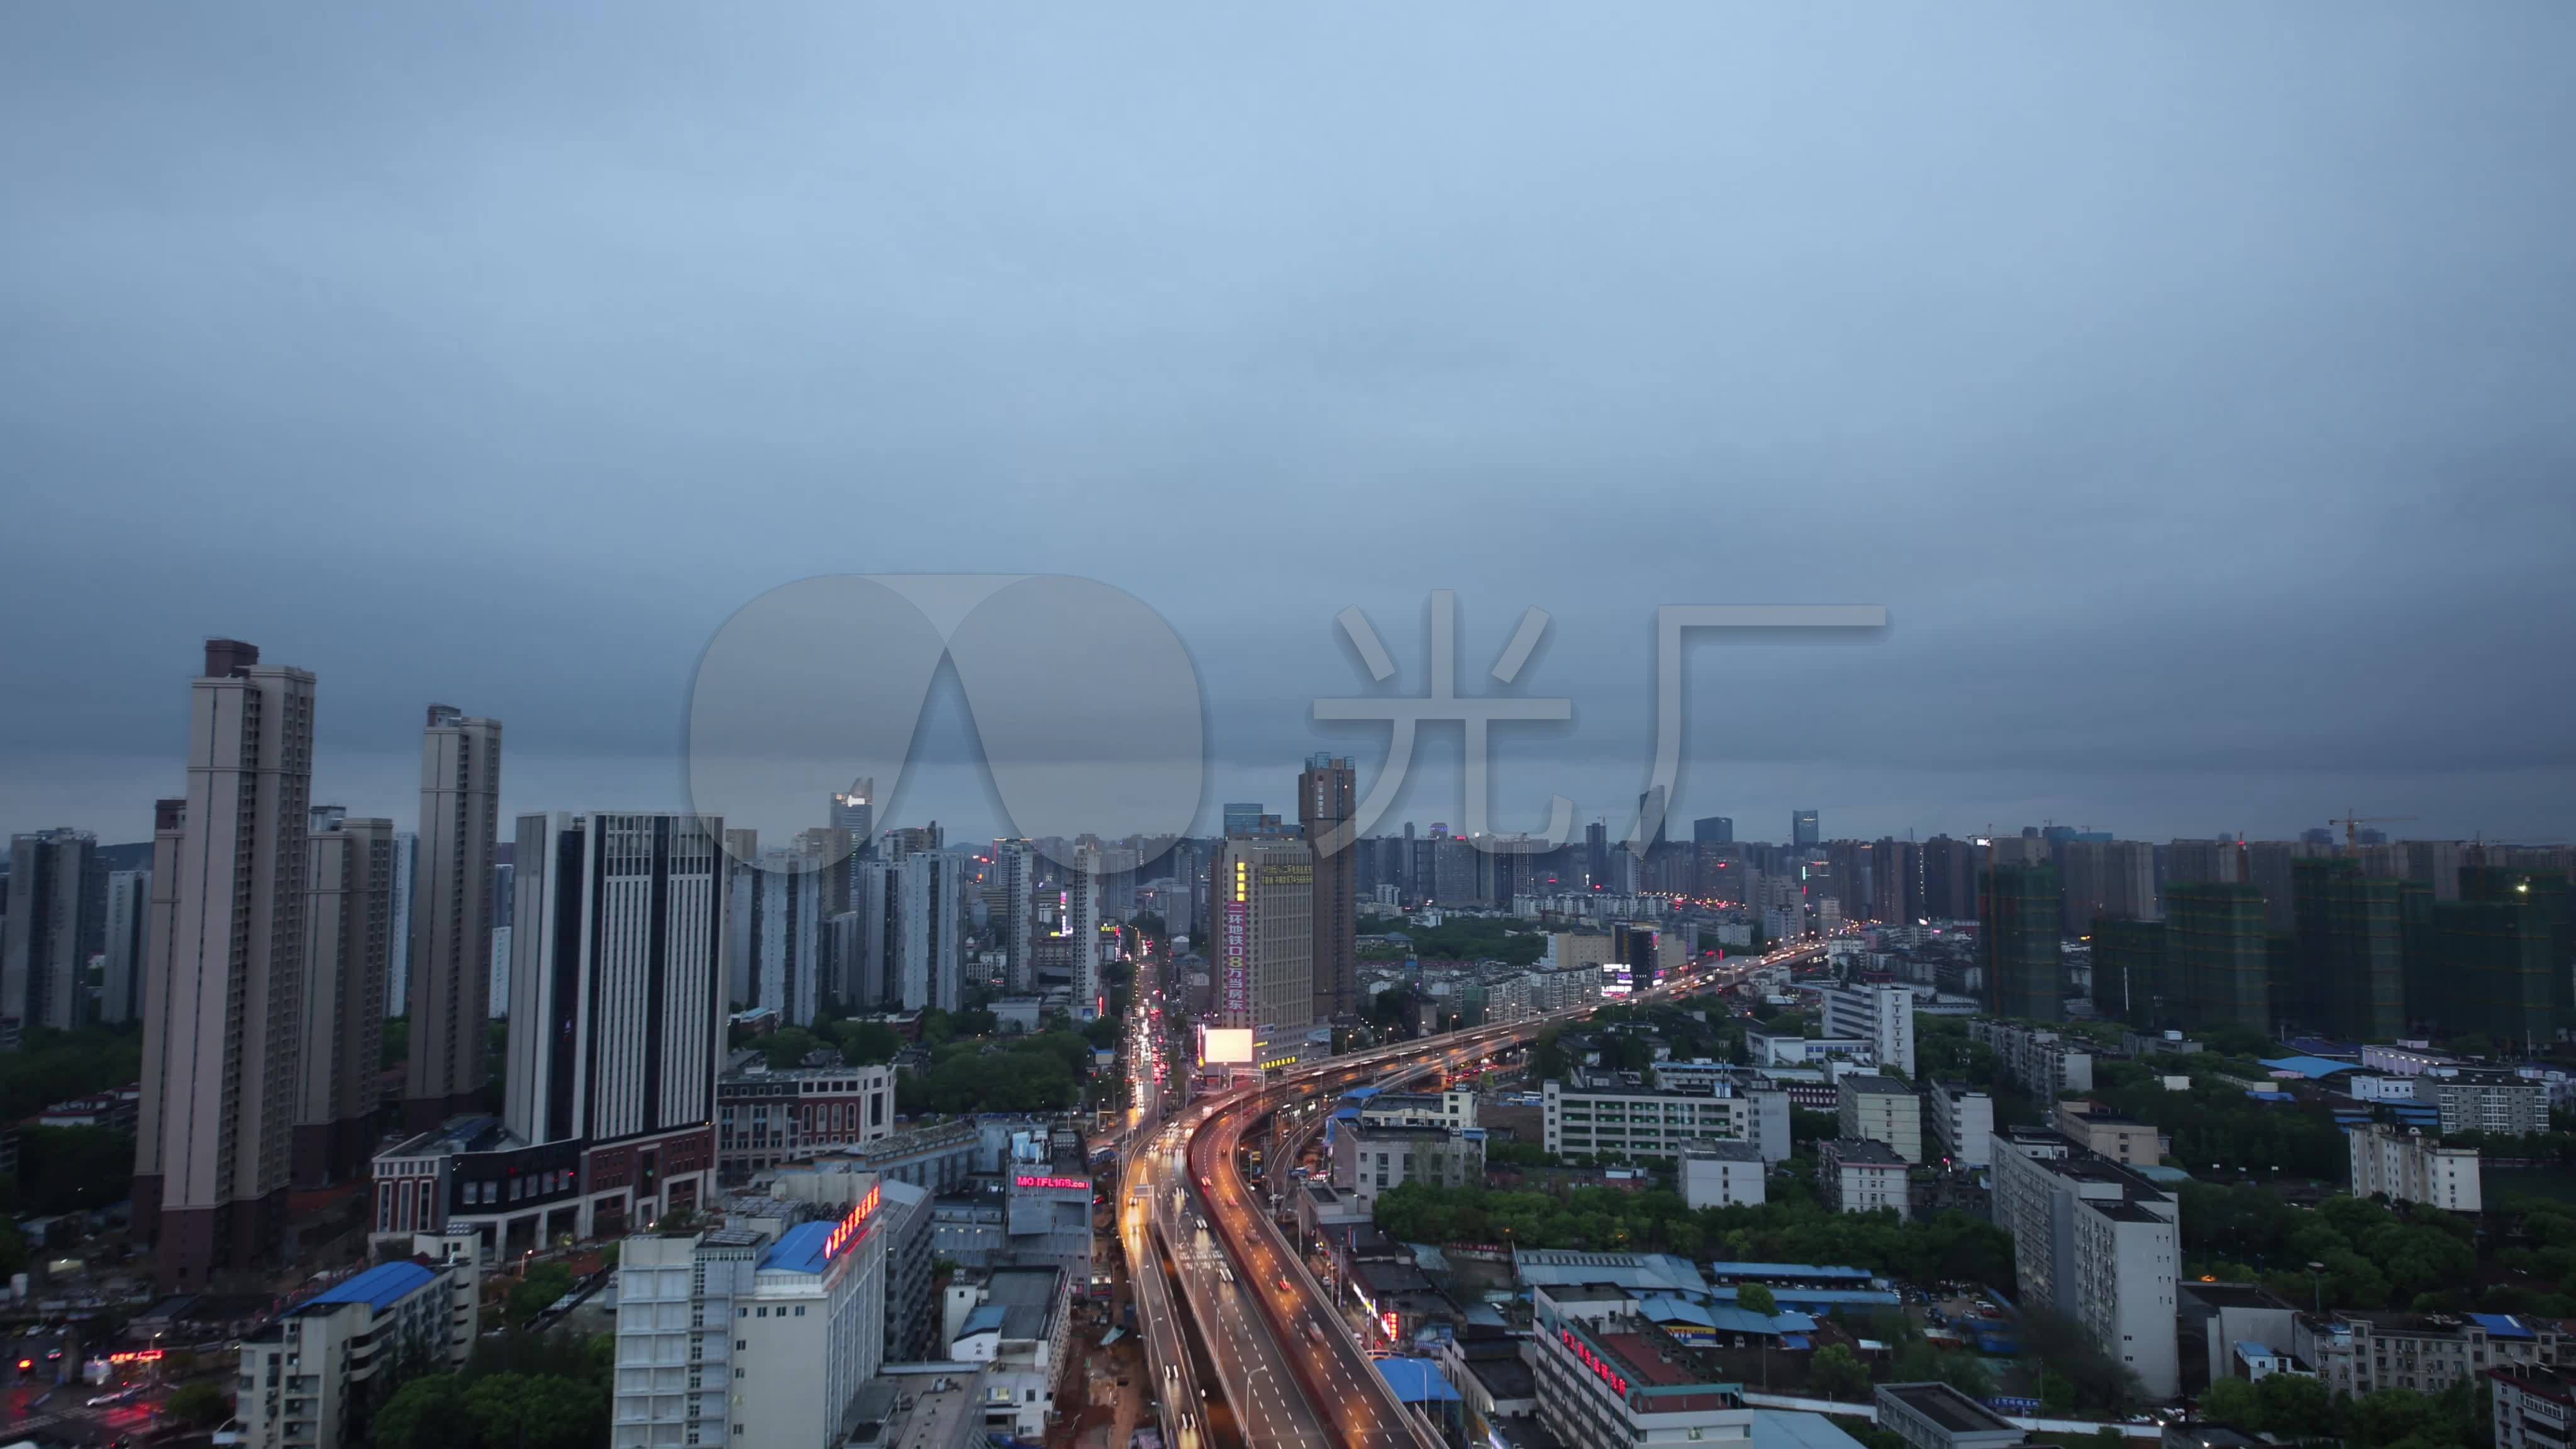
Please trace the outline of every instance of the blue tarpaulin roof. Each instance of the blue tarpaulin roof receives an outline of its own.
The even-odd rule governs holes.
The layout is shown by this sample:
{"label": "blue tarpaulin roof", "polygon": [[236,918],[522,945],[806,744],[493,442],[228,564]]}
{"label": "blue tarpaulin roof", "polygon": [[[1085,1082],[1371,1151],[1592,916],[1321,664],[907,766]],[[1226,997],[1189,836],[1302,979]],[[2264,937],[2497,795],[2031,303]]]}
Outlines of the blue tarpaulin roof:
{"label": "blue tarpaulin roof", "polygon": [[414,1292],[434,1276],[431,1270],[416,1263],[404,1261],[379,1265],[356,1275],[309,1299],[304,1306],[360,1302],[381,1310]]}
{"label": "blue tarpaulin roof", "polygon": [[2533,1331],[2516,1316],[2496,1314],[2471,1313],[2466,1316],[2486,1329],[2491,1337],[2506,1337],[2527,1339],[2536,1337]]}
{"label": "blue tarpaulin roof", "polygon": [[1404,1403],[1459,1401],[1460,1393],[1442,1376],[1436,1363],[1427,1359],[1388,1357],[1374,1360],[1377,1370]]}
{"label": "blue tarpaulin roof", "polygon": [[2358,1070],[2356,1063],[2311,1056],[2290,1056],[2282,1058],[2261,1060],[2260,1065],[2273,1070],[2292,1072],[2311,1079],[2318,1079],[2338,1073]]}
{"label": "blue tarpaulin roof", "polygon": [[2297,1100],[2292,1094],[2280,1091],[2264,1090],[2248,1090],[2246,1096],[2256,1100],[2270,1102],[2289,1102]]}

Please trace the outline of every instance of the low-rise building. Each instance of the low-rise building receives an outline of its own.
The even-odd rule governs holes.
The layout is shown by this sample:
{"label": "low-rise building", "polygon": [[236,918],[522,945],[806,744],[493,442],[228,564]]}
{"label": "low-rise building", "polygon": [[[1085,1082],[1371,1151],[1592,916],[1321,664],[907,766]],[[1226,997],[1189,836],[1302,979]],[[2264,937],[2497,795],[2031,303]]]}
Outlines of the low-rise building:
{"label": "low-rise building", "polygon": [[720,1179],[727,1183],[745,1182],[757,1171],[810,1158],[824,1151],[867,1144],[894,1134],[895,1074],[891,1066],[771,1068],[754,1053],[744,1051],[718,1080],[717,1145]]}
{"label": "low-rise building", "polygon": [[1766,1199],[1766,1166],[1757,1147],[1745,1142],[1704,1142],[1685,1148],[1680,1154],[1678,1175],[1684,1199],[1691,1208],[1762,1204]]}
{"label": "low-rise building", "polygon": [[1358,1121],[1370,1125],[1426,1125],[1458,1130],[1478,1128],[1475,1093],[1469,1088],[1457,1088],[1433,1093],[1376,1093],[1354,1100]]}
{"label": "low-rise building", "polygon": [[2025,1304],[2051,1308],[2083,1325],[2100,1346],[2136,1375],[2151,1395],[2169,1399],[2179,1388],[2176,1282],[2180,1262],[2176,1197],[2129,1168],[2087,1153],[2055,1158],[2026,1154],[2002,1133],[1993,1139],[1993,1220],[2013,1236],[2018,1285]]}
{"label": "low-rise building", "polygon": [[1010,1414],[1010,1433],[1034,1443],[1044,1438],[1064,1368],[1071,1327],[1072,1286],[1060,1268],[1005,1268],[993,1270],[972,1286],[974,1296],[946,1350],[949,1360],[986,1366],[984,1406],[989,1427],[1003,1410]]}
{"label": "low-rise building", "polygon": [[1773,1032],[1749,1023],[1744,1029],[1748,1056],[1756,1067],[1821,1065],[1833,1061],[1876,1064],[1876,1039],[1870,1036],[1850,1035],[1810,1037],[1792,1032]]}
{"label": "low-rise building", "polygon": [[1633,1449],[1636,1445],[1693,1443],[1750,1446],[1755,1414],[1743,1401],[1740,1384],[1707,1380],[1688,1369],[1626,1289],[1608,1285],[1533,1287],[1532,1365],[1539,1422],[1567,1449]]}
{"label": "low-rise building", "polygon": [[1856,1038],[1871,1042],[1871,1054],[1876,1064],[1897,1069],[1910,1077],[1916,1070],[1914,1019],[1915,994],[1902,985],[1873,984],[1845,987],[1828,987],[1821,992],[1823,1034],[1829,1038]]}
{"label": "low-rise building", "polygon": [[2291,1354],[2313,1368],[2330,1393],[2358,1398],[2388,1387],[2436,1395],[2458,1380],[2504,1366],[2551,1369],[2568,1367],[2572,1341],[2557,1321],[2500,1314],[2446,1315],[2391,1311],[2366,1312],[2329,1310],[2326,1314],[2298,1313],[2294,1319]]}
{"label": "low-rise building", "polygon": [[2488,1369],[2487,1375],[2491,1388],[2491,1442],[2494,1449],[2565,1449],[2576,1440],[2576,1390],[2563,1375],[2543,1369],[2511,1365]]}
{"label": "low-rise building", "polygon": [[1874,1392],[1880,1427],[1916,1449],[2005,1449],[2023,1443],[2027,1432],[2005,1420],[1982,1404],[1943,1382],[1879,1384]]}
{"label": "low-rise building", "polygon": [[2178,1349],[2181,1392],[2196,1396],[2217,1379],[2234,1376],[2235,1346],[2245,1342],[2287,1347],[2294,1339],[2294,1306],[2254,1283],[2177,1281]]}
{"label": "low-rise building", "polygon": [[1542,1099],[1544,1144],[1549,1153],[1617,1158],[1671,1158],[1692,1143],[1704,1140],[1764,1141],[1764,1114],[1775,1114],[1785,1149],[1788,1104],[1785,1095],[1771,1099],[1777,1106],[1768,1108],[1753,1095],[1738,1095],[1726,1086],[1711,1094],[1659,1090],[1643,1085],[1634,1074],[1575,1074],[1572,1080],[1549,1080]]}
{"label": "low-rise building", "polygon": [[1967,1024],[1971,1040],[1986,1045],[1995,1053],[1997,1071],[2009,1081],[2031,1095],[2048,1101],[2067,1091],[2089,1092],[2093,1088],[2092,1054],[2053,1031],[2023,1026],[2009,1021],[1978,1018]]}
{"label": "low-rise building", "polygon": [[1373,1212],[1378,1196],[1408,1181],[1422,1181],[1436,1187],[1480,1186],[1484,1183],[1485,1135],[1480,1129],[1453,1130],[1431,1125],[1371,1125],[1364,1122],[1338,1124],[1333,1138],[1334,1184],[1348,1192],[1361,1209]]}
{"label": "low-rise building", "polygon": [[2392,1200],[2422,1203],[2451,1211],[2482,1212],[2480,1154],[2472,1148],[2441,1146],[2438,1138],[2425,1136],[2421,1131],[2372,1122],[2346,1129],[2350,1154],[2350,1189],[2355,1197],[2385,1196]]}
{"label": "low-rise building", "polygon": [[1821,1142],[1818,1148],[1818,1179],[1827,1208],[1841,1212],[1864,1212],[1887,1208],[1903,1214],[1908,1210],[1907,1164],[1886,1143],[1873,1139],[1843,1137]]}
{"label": "low-rise building", "polygon": [[1929,1118],[1934,1146],[1954,1168],[1987,1167],[1991,1162],[1991,1139],[1993,1132],[1993,1107],[1991,1095],[1965,1083],[1935,1081],[1924,1092],[1925,1115]]}
{"label": "low-rise building", "polygon": [[2445,1135],[2473,1131],[2496,1136],[2528,1136],[2548,1131],[2548,1086],[2503,1068],[2435,1068],[2418,1082],[2417,1100],[2431,1102],[2438,1110],[2440,1129]]}
{"label": "low-rise building", "polygon": [[[358,1414],[374,1380],[424,1365],[443,1371],[461,1368],[473,1345],[477,1281],[471,1256],[435,1266],[404,1260],[371,1267],[289,1308],[241,1340],[235,1412],[244,1444],[255,1449],[332,1449],[357,1442]],[[461,1342],[454,1321],[461,1310],[466,1316]]]}
{"label": "low-rise building", "polygon": [[2076,1147],[2120,1163],[2144,1166],[2157,1165],[2161,1160],[2160,1138],[2154,1126],[2121,1115],[2099,1104],[2081,1099],[2056,1102],[2053,1113],[2055,1129]]}
{"label": "low-rise building", "polygon": [[1865,1138],[1886,1143],[1904,1162],[1919,1163],[1923,1160],[1922,1102],[1914,1088],[1902,1080],[1874,1074],[1847,1073],[1838,1080],[1838,1114],[1840,1135],[1846,1138]]}

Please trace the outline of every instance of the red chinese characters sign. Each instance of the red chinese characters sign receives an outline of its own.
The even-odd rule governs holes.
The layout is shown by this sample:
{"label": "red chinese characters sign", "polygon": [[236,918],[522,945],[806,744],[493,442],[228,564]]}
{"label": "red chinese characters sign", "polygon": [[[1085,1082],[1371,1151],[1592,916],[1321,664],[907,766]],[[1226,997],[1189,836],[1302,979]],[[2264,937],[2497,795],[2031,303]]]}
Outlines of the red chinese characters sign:
{"label": "red chinese characters sign", "polygon": [[1565,1347],[1607,1384],[1623,1399],[1629,1394],[1630,1382],[1605,1360],[1595,1353],[1570,1330],[1560,1328],[1560,1338]]}
{"label": "red chinese characters sign", "polygon": [[825,1239],[822,1257],[830,1259],[864,1237],[869,1219],[879,1204],[881,1191],[873,1186]]}

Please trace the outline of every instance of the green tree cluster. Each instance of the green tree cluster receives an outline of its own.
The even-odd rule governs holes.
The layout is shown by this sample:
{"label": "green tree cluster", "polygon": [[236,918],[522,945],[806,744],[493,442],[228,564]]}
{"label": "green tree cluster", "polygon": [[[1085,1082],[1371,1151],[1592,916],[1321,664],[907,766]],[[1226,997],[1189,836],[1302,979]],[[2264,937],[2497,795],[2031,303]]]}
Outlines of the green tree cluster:
{"label": "green tree cluster", "polygon": [[[2199,1056],[2184,1056],[2151,1069],[2134,1062],[2097,1061],[2092,1096],[2124,1115],[2152,1124],[2172,1138],[2171,1159],[2187,1171],[2241,1173],[2266,1178],[2280,1174],[2339,1181],[2350,1170],[2348,1141],[2323,1105],[2263,1103],[2248,1097],[2242,1084]],[[2168,1066],[2193,1079],[2186,1091],[2169,1090],[2161,1082]]]}
{"label": "green tree cluster", "polygon": [[136,1081],[140,1075],[140,1028],[127,1024],[119,1027],[91,1026],[68,1032],[33,1026],[25,1031],[20,1050],[0,1055],[0,1120],[16,1121],[58,1101],[108,1090]]}
{"label": "green tree cluster", "polygon": [[1450,917],[1437,927],[1405,927],[1402,931],[1411,944],[1367,943],[1359,952],[1365,959],[1400,960],[1409,956],[1428,960],[1470,960],[1495,959],[1511,965],[1533,965],[1545,951],[1545,937],[1539,933],[1516,928],[1515,922],[1493,917]]}
{"label": "green tree cluster", "polygon": [[534,1263],[507,1292],[505,1311],[511,1325],[524,1327],[573,1290],[578,1281],[568,1266],[556,1261]]}
{"label": "green tree cluster", "polygon": [[1092,1044],[1074,1032],[1059,1030],[1013,1039],[991,1050],[984,1042],[954,1042],[938,1049],[928,1072],[902,1074],[897,1083],[899,1109],[907,1114],[960,1114],[989,1111],[1060,1111],[1078,1105],[1089,1072]]}
{"label": "green tree cluster", "polygon": [[374,1442],[383,1449],[583,1449],[606,1441],[615,1340],[607,1336],[537,1335],[515,1331],[480,1341],[464,1371],[418,1377],[405,1382],[373,1416]]}
{"label": "green tree cluster", "polygon": [[[1380,1228],[1401,1241],[1507,1243],[1530,1247],[1671,1252],[1694,1257],[1846,1264],[1913,1281],[2011,1282],[2013,1263],[2009,1235],[1953,1211],[1928,1222],[1903,1222],[1894,1213],[1848,1214],[1828,1211],[1811,1195],[1788,1190],[1763,1205],[1692,1210],[1670,1189],[1631,1192],[1599,1187],[1576,1188],[1563,1195],[1476,1187],[1443,1188],[1412,1181],[1380,1195],[1375,1218]],[[1775,1179],[1775,1188],[1790,1189],[1789,1179]]]}
{"label": "green tree cluster", "polygon": [[2331,1396],[2318,1380],[2294,1374],[2271,1374],[2256,1383],[2231,1377],[2214,1382],[2199,1400],[2203,1418],[2292,1442],[2339,1437],[2351,1449],[2463,1449],[2487,1443],[2492,1414],[2490,1391],[2478,1380],[2463,1377],[2438,1394],[2391,1387],[2359,1397]]}
{"label": "green tree cluster", "polygon": [[[2439,1307],[2441,1298],[2476,1280],[2478,1262],[2470,1223],[2435,1209],[2410,1205],[2403,1213],[2375,1200],[2333,1196],[2308,1212],[2290,1206],[2262,1187],[2185,1183],[2180,1190],[2181,1231],[2186,1258],[2203,1263],[2201,1271],[2232,1280],[2257,1278],[2286,1301],[2355,1309]],[[2576,1221],[2564,1231],[2576,1236]]]}

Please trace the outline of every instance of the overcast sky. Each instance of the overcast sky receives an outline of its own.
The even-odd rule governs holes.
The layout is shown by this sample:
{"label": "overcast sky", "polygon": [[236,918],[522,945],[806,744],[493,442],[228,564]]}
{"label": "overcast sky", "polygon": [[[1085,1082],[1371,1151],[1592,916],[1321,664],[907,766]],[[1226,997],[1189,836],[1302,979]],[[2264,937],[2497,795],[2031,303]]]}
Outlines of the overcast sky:
{"label": "overcast sky", "polygon": [[[2286,834],[2352,807],[2423,834],[2571,834],[2569,543],[2576,540],[2576,169],[2576,7],[2497,4],[1335,7],[13,5],[0,10],[0,501],[16,684],[0,717],[0,830],[70,824],[140,839],[155,795],[178,793],[185,690],[203,635],[233,634],[320,675],[318,796],[410,819],[421,705],[434,698],[506,721],[508,809],[678,805],[693,672],[724,621],[766,591],[811,574],[966,572],[1094,577],[1159,613],[1196,663],[1214,806],[1254,798],[1290,815],[1297,759],[1328,746],[1378,770],[1385,727],[1314,725],[1315,696],[1423,693],[1427,592],[1458,591],[1461,692],[1477,694],[1526,605],[1555,621],[1512,691],[1574,700],[1571,724],[1501,732],[1495,818],[1534,827],[1553,792],[1622,829],[1650,759],[1652,614],[1659,603],[1882,603],[1893,624],[1870,639],[1695,644],[1680,815],[1733,814],[1742,836],[1781,838],[1797,805],[1838,835],[2077,823],[2131,835]],[[968,709],[942,687],[895,815],[981,835],[999,822],[966,753]],[[1054,680],[1065,729],[1123,735],[1115,693]],[[1454,769],[1423,770],[1392,819],[1461,820]],[[1332,619],[1357,604],[1402,668],[1374,687]],[[1068,628],[1067,661],[1103,665],[1121,646]]]}

